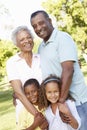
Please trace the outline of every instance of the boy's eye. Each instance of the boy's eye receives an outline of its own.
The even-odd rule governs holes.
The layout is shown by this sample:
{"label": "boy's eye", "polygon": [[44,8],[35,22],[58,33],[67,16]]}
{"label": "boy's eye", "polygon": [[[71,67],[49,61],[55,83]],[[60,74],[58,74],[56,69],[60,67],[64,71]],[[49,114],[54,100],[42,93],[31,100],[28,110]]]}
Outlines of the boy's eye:
{"label": "boy's eye", "polygon": [[38,91],[34,90],[28,93],[25,93],[26,96],[28,96],[37,92]]}

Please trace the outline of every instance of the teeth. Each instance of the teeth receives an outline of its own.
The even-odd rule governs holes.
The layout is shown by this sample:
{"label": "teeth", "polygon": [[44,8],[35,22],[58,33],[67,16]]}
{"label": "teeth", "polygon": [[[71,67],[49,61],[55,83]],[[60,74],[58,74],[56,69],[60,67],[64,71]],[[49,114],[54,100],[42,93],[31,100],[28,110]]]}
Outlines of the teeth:
{"label": "teeth", "polygon": [[29,47],[32,45],[29,43],[24,43],[23,46],[26,47],[24,46]]}
{"label": "teeth", "polygon": [[44,33],[43,29],[42,31],[38,32],[39,35],[43,35]]}

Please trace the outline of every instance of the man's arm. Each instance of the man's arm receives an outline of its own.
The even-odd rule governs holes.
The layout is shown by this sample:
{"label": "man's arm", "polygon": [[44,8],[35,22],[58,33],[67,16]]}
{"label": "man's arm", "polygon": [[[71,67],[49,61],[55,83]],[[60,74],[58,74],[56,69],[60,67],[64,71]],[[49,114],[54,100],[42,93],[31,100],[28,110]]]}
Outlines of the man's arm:
{"label": "man's arm", "polygon": [[[77,129],[79,126],[78,122],[74,116],[72,114],[67,104],[68,103],[58,103],[58,105],[60,116],[61,116],[63,117],[61,118],[63,122],[68,124],[71,125],[72,128]],[[63,115],[61,115],[61,114],[62,114]]]}
{"label": "man's arm", "polygon": [[68,95],[69,90],[72,80],[74,69],[74,62],[72,61],[67,61],[62,63],[61,62],[62,68],[62,72],[61,79],[62,83],[61,88],[61,93],[59,101],[62,103],[65,101]]}
{"label": "man's arm", "polygon": [[36,111],[37,112],[36,108],[34,108],[34,107],[28,100],[25,95],[23,90],[21,81],[19,80],[13,80],[9,83],[11,83],[11,87],[12,86],[15,93],[17,97],[23,104],[26,108],[31,114],[35,115]]}

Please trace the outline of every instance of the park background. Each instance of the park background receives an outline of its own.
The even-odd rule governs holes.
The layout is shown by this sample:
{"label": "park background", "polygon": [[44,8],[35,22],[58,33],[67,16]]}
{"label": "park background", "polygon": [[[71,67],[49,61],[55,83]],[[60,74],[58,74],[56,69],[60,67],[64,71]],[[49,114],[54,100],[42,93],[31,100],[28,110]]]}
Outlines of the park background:
{"label": "park background", "polygon": [[[73,38],[77,46],[78,52],[78,60],[80,61],[81,67],[82,72],[83,72],[86,84],[87,84],[87,0],[37,0],[37,2],[34,0],[31,2],[27,0],[22,1],[18,0],[17,1],[15,0],[16,3],[15,4],[18,8],[17,9],[14,7],[14,4],[11,0],[3,0],[4,2],[3,4],[1,0],[0,1],[0,23],[1,21],[0,26],[2,28],[0,31],[0,130],[16,130],[15,117],[15,107],[13,106],[12,99],[12,88],[11,88],[7,78],[6,71],[6,62],[8,59],[9,58],[17,52],[19,51],[13,44],[10,38],[11,33],[14,28],[19,25],[24,24],[28,26],[32,29],[29,24],[29,15],[24,11],[24,14],[20,14],[19,12],[20,8],[21,10],[25,8],[26,9],[25,10],[32,9],[28,11],[30,13],[38,9],[42,9],[48,12],[53,21],[54,26],[58,28],[60,30],[68,32]],[[11,6],[16,9],[14,10],[17,12],[18,12],[18,17],[16,17],[16,22],[15,24],[15,19],[12,17],[15,15],[11,15],[11,10],[6,6],[6,2],[9,3],[9,1],[11,1],[10,7]],[[35,43],[33,51],[35,53],[37,53],[37,51],[39,44],[41,41],[40,37],[39,39],[34,33],[35,36],[34,41],[35,39]],[[26,8],[24,3],[28,4],[30,6]],[[18,18],[22,21],[20,22],[17,21]],[[20,5],[18,6],[17,6],[19,1]],[[5,18],[5,22],[4,23],[3,18]],[[31,4],[32,2],[32,6],[31,8]],[[24,21],[22,19],[23,17]],[[4,24],[4,25],[2,24],[3,22]]]}

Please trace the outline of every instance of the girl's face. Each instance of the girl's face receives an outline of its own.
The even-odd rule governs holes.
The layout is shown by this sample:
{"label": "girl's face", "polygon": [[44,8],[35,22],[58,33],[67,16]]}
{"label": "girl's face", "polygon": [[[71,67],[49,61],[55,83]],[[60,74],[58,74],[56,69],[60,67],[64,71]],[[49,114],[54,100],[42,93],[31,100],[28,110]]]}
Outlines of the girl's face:
{"label": "girl's face", "polygon": [[37,106],[38,100],[38,88],[33,84],[29,85],[28,86],[24,88],[25,94],[27,98],[32,104],[36,104]]}
{"label": "girl's face", "polygon": [[54,104],[55,102],[56,104],[59,99],[59,87],[57,83],[55,82],[50,82],[48,83],[47,83],[45,87],[46,95],[48,101]]}

